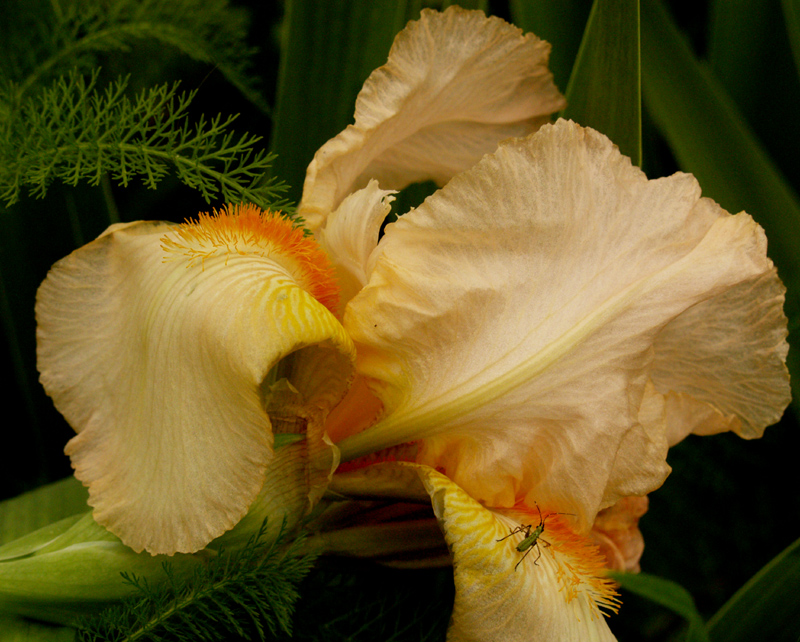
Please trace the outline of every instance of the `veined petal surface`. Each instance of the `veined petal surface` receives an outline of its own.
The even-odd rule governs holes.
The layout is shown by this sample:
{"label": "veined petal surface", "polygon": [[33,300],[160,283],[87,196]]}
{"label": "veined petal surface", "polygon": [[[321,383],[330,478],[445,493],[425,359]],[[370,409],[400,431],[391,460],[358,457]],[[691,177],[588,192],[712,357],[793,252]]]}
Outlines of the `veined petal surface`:
{"label": "veined petal surface", "polygon": [[483,154],[493,151],[500,140],[533,132],[565,105],[547,67],[550,45],[499,19],[486,17],[483,13],[452,6],[442,13],[423,9],[420,20],[411,22],[395,39],[386,65],[374,71],[365,83],[356,101],[355,123],[320,148],[307,171],[299,213],[312,231],[317,232],[347,195],[365,186],[371,177],[378,180],[382,189],[399,189],[415,181],[433,180],[442,184],[477,161]]}
{"label": "veined petal surface", "polygon": [[347,302],[365,286],[372,269],[374,256],[382,224],[390,212],[394,192],[380,189],[377,181],[371,179],[367,186],[346,197],[339,206],[330,216],[326,227],[317,233],[316,238],[325,249],[336,270],[340,291],[340,309],[343,310]]}
{"label": "veined petal surface", "polygon": [[272,457],[273,425],[267,409],[276,388],[271,379],[282,378],[309,406],[308,416],[323,415],[345,394],[351,372],[352,344],[331,312],[311,294],[329,300],[330,289],[307,282],[322,279],[318,269],[307,267],[302,232],[245,206],[195,224],[182,226],[142,222],[116,226],[55,265],[37,294],[38,354],[41,381],[59,409],[78,433],[66,446],[78,478],[88,486],[95,519],[135,550],[169,554],[196,551],[238,523],[262,488],[266,468]]}
{"label": "veined petal surface", "polygon": [[[761,437],[766,426],[776,423],[791,399],[788,372],[785,361],[788,352],[787,335],[787,319],[784,313],[785,288],[773,268],[725,291],[695,306],[669,323],[659,335],[655,345],[655,357],[651,375],[656,391],[664,397],[665,418],[670,446],[690,433],[709,434],[730,430],[747,439]],[[740,329],[738,333],[731,333],[732,326]]]}
{"label": "veined petal surface", "polygon": [[[764,289],[741,286],[766,279],[779,290],[762,229],[745,213],[732,216],[701,195],[696,180],[686,173],[650,181],[600,133],[561,120],[524,139],[507,142],[385,230],[368,285],[349,303],[343,322],[358,346],[357,369],[385,406],[385,417],[371,428],[339,443],[344,460],[395,444],[422,439],[420,462],[439,468],[479,502],[502,508],[535,501],[578,515],[581,532],[587,532],[597,512],[625,496],[643,495],[659,486],[669,471],[665,461],[668,439],[664,405],[645,393],[670,382],[655,369],[662,330],[679,327],[681,315],[691,314],[692,326],[705,321],[693,312],[733,288],[756,297]],[[729,314],[718,320],[728,340],[714,342],[724,363],[742,351],[726,352],[744,332],[779,362],[784,354],[785,317],[775,314],[757,328],[742,328],[747,314]],[[777,367],[751,375],[770,379],[762,385],[787,389],[786,373]],[[759,403],[741,401],[733,406],[757,424],[776,414],[748,411]],[[708,359],[712,347],[701,353],[691,350],[704,332],[698,330],[680,357],[690,364],[695,354]],[[762,303],[747,298],[738,303],[747,310]],[[714,399],[714,387],[708,382],[706,399]],[[783,396],[773,411],[779,414],[786,402]]]}
{"label": "veined petal surface", "polygon": [[509,511],[505,514],[490,510],[478,503],[445,476],[425,466],[415,466],[431,497],[433,508],[452,553],[456,594],[447,642],[563,642],[614,641],[600,608],[615,610],[618,603],[612,582],[602,576],[602,563],[598,550],[570,530],[568,517],[542,511],[544,530],[536,544],[521,553],[517,548],[525,536],[524,532],[510,534],[519,527],[540,524],[538,512]]}

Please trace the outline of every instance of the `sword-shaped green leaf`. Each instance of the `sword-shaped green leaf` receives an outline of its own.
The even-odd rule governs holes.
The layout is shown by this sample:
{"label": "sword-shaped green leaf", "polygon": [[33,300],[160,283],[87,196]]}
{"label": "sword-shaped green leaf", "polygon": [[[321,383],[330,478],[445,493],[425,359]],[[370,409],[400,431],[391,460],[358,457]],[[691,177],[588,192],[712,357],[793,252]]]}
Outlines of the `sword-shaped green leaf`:
{"label": "sword-shaped green leaf", "polygon": [[605,134],[637,165],[641,165],[641,110],[639,24],[639,0],[595,0],[566,92],[567,106],[562,115],[583,125],[592,127]]}

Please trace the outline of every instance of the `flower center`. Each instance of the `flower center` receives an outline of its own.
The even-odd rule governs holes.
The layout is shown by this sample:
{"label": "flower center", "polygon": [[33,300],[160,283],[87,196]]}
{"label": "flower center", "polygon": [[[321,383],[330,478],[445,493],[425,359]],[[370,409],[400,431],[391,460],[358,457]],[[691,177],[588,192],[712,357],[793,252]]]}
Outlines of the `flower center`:
{"label": "flower center", "polygon": [[278,212],[264,211],[252,204],[230,205],[212,213],[200,213],[196,220],[189,219],[161,239],[163,248],[166,252],[187,258],[189,267],[213,258],[225,257],[225,261],[234,256],[257,256],[271,260],[283,267],[299,285],[335,315],[337,307],[339,290],[335,278],[335,273],[327,255],[315,240]]}

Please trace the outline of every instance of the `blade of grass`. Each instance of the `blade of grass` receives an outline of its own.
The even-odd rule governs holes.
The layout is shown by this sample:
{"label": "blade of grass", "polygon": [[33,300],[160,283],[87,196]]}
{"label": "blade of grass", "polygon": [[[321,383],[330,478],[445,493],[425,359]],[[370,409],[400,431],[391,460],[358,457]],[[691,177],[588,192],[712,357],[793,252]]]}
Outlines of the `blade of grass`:
{"label": "blade of grass", "polygon": [[786,22],[786,27],[797,71],[800,76],[800,0],[782,0],[782,5]]}
{"label": "blade of grass", "polygon": [[555,83],[563,93],[566,89],[569,79],[581,42],[581,37],[584,32],[592,5],[589,0],[560,0],[556,2],[549,0],[510,0],[511,15],[514,23],[526,31],[531,32],[550,43],[552,47],[549,63],[549,67],[553,74]]}
{"label": "blade of grass", "polygon": [[772,159],[795,189],[800,185],[800,166],[796,161],[796,145],[800,137],[800,121],[796,118],[797,106],[800,102],[800,78],[796,72],[789,35],[791,28],[785,21],[780,0],[763,0],[758,3],[724,0],[713,0],[709,14],[709,38],[707,58],[711,71],[720,82]]}

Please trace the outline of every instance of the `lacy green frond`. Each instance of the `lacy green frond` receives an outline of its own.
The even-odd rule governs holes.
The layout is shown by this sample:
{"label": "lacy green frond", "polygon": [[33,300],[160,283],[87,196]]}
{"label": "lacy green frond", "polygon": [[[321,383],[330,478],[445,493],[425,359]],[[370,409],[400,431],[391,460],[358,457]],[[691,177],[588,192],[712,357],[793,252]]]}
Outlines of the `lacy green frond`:
{"label": "lacy green frond", "polygon": [[79,622],[76,640],[82,642],[114,640],[120,642],[171,640],[190,640],[194,641],[248,639],[267,640],[267,631],[273,637],[280,633],[291,634],[292,612],[299,595],[297,586],[313,567],[314,555],[301,555],[302,540],[296,540],[287,547],[282,543],[284,530],[272,544],[265,546],[262,541],[266,530],[266,522],[239,552],[231,554],[223,552],[206,566],[200,568],[189,581],[178,580],[165,563],[165,569],[169,579],[165,585],[151,586],[144,580],[131,576],[124,577],[137,589],[137,595],[93,618]]}
{"label": "lacy green frond", "polygon": [[137,178],[152,189],[171,171],[185,184],[199,191],[206,201],[251,202],[263,208],[279,209],[285,204],[279,201],[285,185],[264,178],[274,156],[255,148],[261,137],[235,133],[229,128],[237,116],[217,116],[209,120],[202,116],[193,124],[189,122],[187,111],[195,92],[178,92],[178,84],[163,85],[141,92],[131,100],[125,94],[128,79],[121,79],[102,91],[96,89],[97,71],[87,80],[76,73],[60,78],[49,88],[26,101],[0,142],[0,196],[9,206],[17,201],[21,190],[26,187],[33,196],[44,197],[50,184],[57,179],[74,186],[83,180],[97,186],[106,173],[124,187]]}
{"label": "lacy green frond", "polygon": [[3,35],[11,36],[0,49],[0,59],[4,64],[2,75],[16,85],[9,102],[12,106],[21,105],[25,98],[54,77],[70,69],[86,71],[97,66],[96,54],[114,51],[125,51],[138,41],[152,41],[173,47],[190,58],[213,65],[251,102],[268,114],[269,106],[259,91],[257,78],[251,73],[252,57],[256,50],[245,42],[250,18],[245,10],[231,6],[228,0],[70,0],[39,5],[28,0],[8,0],[17,21],[36,22],[36,30],[26,30],[26,35],[37,34],[36,43],[21,43],[11,30],[7,20]]}

